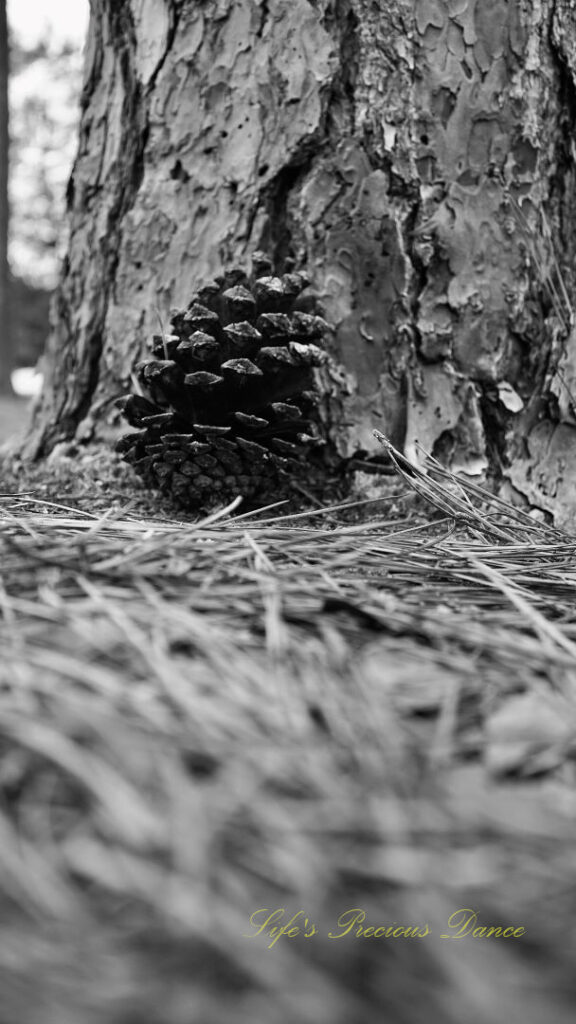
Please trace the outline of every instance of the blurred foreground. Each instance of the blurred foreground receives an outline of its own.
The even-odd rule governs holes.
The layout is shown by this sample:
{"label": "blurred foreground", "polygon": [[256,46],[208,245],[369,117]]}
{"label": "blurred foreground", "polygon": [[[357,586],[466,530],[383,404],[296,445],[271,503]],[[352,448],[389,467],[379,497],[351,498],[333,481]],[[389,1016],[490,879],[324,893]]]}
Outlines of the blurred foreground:
{"label": "blurred foreground", "polygon": [[[575,540],[438,471],[397,480],[358,522],[359,506],[282,516],[281,511],[183,521],[143,514],[144,494],[108,452],[87,456],[73,446],[50,464],[51,477],[17,480],[35,495],[0,499],[0,551],[3,569],[0,681],[0,869],[2,1022],[36,1024],[362,1024],[475,1024],[572,1023],[576,998],[573,952],[576,941],[576,700]],[[464,913],[501,933],[457,936],[453,917]],[[368,929],[419,928],[421,937],[376,935]],[[308,932],[271,933],[295,914]]]}

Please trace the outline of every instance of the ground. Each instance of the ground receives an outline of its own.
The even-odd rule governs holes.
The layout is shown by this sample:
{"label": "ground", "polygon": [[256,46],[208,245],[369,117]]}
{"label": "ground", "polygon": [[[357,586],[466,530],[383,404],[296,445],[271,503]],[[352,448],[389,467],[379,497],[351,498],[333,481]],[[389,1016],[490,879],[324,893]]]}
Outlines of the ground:
{"label": "ground", "polygon": [[[3,489],[34,492],[0,499],[0,645],[0,893],[4,926],[0,955],[1,1021],[37,1024],[182,1024],[360,1022],[475,1024],[572,1022],[575,994],[574,971],[576,680],[575,540],[441,471],[404,477],[400,456],[397,478],[367,505],[284,514],[284,507],[247,515],[239,508],[198,522],[158,505],[108,453],[64,447],[40,470],[6,463]],[[288,935],[272,931],[295,916]]]}

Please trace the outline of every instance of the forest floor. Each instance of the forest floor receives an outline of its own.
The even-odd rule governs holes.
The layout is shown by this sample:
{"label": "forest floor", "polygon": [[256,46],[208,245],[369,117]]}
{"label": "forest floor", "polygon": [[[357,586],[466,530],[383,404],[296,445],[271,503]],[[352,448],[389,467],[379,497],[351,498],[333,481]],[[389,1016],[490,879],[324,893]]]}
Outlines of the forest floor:
{"label": "forest floor", "polygon": [[281,506],[254,515],[231,509],[198,522],[158,507],[104,454],[86,469],[73,448],[60,452],[40,475],[5,469],[0,506],[0,897],[4,930],[0,950],[0,1024],[191,1024],[313,1024],[357,1022],[511,1024],[573,1021],[576,992],[576,540],[436,468],[429,476],[399,474],[371,504],[286,514]]}

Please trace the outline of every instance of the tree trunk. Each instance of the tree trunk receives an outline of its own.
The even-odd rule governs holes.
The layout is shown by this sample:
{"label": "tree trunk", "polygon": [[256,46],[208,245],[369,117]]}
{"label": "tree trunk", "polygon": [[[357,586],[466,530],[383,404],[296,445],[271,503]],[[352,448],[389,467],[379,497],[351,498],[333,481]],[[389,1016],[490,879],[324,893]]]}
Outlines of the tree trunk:
{"label": "tree trunk", "polygon": [[415,459],[419,443],[459,470],[475,474],[490,468],[513,489],[565,520],[576,505],[576,343],[571,317],[576,241],[571,205],[575,182],[573,141],[576,69],[576,31],[570,0],[203,0],[93,0],[78,157],[69,188],[71,243],[54,309],[45,390],[28,443],[27,453],[44,454],[60,439],[108,436],[113,424],[110,400],[130,389],[131,369],[171,306],[186,305],[193,286],[264,247],[281,263],[291,255],[310,270],[336,331],[334,351],[346,392],[334,390],[331,429],[343,454],[376,447],[371,430],[378,427]]}
{"label": "tree trunk", "polygon": [[10,317],[8,258],[9,214],[8,181],[9,159],[9,109],[8,98],[9,52],[7,20],[6,0],[0,0],[0,394],[12,394],[11,374],[14,367],[14,356]]}

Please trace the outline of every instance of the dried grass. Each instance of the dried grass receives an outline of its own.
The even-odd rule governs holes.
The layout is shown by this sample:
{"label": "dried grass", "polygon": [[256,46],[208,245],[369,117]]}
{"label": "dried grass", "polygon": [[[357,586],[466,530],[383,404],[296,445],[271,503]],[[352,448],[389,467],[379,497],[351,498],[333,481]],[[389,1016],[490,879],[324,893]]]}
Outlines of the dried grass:
{"label": "dried grass", "polygon": [[[371,518],[350,523],[339,508],[286,515],[274,507],[256,516],[231,508],[198,523],[139,516],[133,507],[94,513],[20,493],[0,497],[0,899],[5,925],[0,953],[1,1022],[148,1024],[381,1020],[414,1024],[424,1019],[529,1022],[572,1019],[575,855],[574,757],[576,749],[576,539],[539,522],[430,462],[425,476],[382,439],[404,482],[436,511],[404,521],[388,514],[384,498]],[[327,939],[339,914],[351,907],[365,908],[368,924],[430,922],[431,934],[422,940]],[[283,938],[269,951],[262,936],[248,939],[250,914],[262,907],[302,910],[320,929],[310,940]],[[485,922],[523,925],[527,936],[513,940],[441,940],[450,913],[471,906]],[[521,722],[505,710],[524,700]]]}

